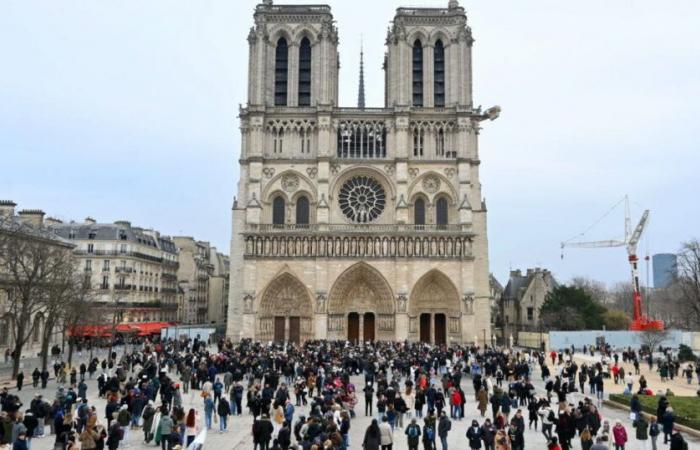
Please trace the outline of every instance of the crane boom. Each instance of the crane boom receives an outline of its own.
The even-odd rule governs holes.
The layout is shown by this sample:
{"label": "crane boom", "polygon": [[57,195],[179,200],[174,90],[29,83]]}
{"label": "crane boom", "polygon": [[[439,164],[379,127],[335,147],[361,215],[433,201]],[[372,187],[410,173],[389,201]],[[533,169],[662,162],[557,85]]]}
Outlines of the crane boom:
{"label": "crane boom", "polygon": [[627,246],[628,254],[632,255],[637,253],[636,252],[637,245],[645,228],[648,221],[649,214],[649,210],[645,210],[637,226],[632,233],[628,241]]}
{"label": "crane boom", "polygon": [[602,248],[619,247],[627,245],[627,242],[618,240],[605,240],[601,241],[581,242],[564,242],[560,245],[562,249],[567,247],[580,248]]}
{"label": "crane boom", "polygon": [[561,243],[562,253],[563,259],[563,249],[567,247],[584,248],[599,248],[626,247],[630,266],[633,285],[633,320],[630,326],[630,330],[663,329],[664,325],[662,321],[652,320],[642,314],[642,299],[639,278],[637,250],[637,246],[649,220],[649,210],[645,210],[642,215],[639,222],[633,231],[630,231],[630,227],[629,206],[627,197],[625,197],[625,236],[624,240],[608,240],[585,242],[575,242],[567,241]]}

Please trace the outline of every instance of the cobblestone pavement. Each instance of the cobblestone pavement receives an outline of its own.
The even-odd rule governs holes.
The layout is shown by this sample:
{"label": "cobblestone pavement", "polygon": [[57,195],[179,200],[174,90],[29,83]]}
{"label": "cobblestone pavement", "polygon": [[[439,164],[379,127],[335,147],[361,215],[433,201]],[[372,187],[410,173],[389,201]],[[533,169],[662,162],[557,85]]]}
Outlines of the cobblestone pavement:
{"label": "cobblestone pavement", "polygon": [[[647,379],[648,387],[654,392],[670,390],[676,395],[683,396],[695,396],[700,386],[696,375],[691,378],[691,384],[688,384],[686,379],[683,375],[683,370],[688,364],[683,362],[679,371],[679,375],[672,380],[662,381],[655,363],[651,371],[646,361],[640,362],[640,375],[633,375],[635,392],[639,386],[638,381],[641,374]],[[575,353],[574,358],[579,366],[583,363],[589,364],[599,362],[602,358],[598,352],[592,357],[588,354]],[[606,385],[605,388],[608,393],[623,393],[626,384],[621,380],[616,386],[611,379]],[[634,367],[632,363],[623,363],[621,357],[617,365],[624,368],[625,372],[634,374]]]}
{"label": "cobblestone pavement", "polygon": [[[208,435],[205,446],[208,449],[253,449],[251,433],[252,417],[246,413],[229,419],[229,430],[224,433],[218,433],[218,423]],[[476,408],[471,378],[467,376],[462,379],[462,387],[467,395],[466,416],[464,420],[452,422],[452,430],[448,437],[448,448],[453,449],[467,449],[468,445],[465,435],[468,426],[472,419],[483,421]],[[365,430],[372,420],[363,414],[365,409],[364,396],[360,393],[356,409],[357,417],[351,422],[350,448],[360,450]],[[631,425],[627,412],[605,407],[601,408],[604,420],[609,420],[612,424],[619,419],[627,428],[630,441],[625,450],[646,450],[651,448],[650,443],[645,446],[643,442],[634,440],[634,430]],[[50,380],[47,390],[35,389],[31,386],[31,378],[29,375],[24,389],[17,393],[27,406],[36,393],[42,393],[46,399],[53,399],[57,386],[56,381]],[[533,429],[525,432],[526,449],[546,449],[546,441],[541,433]],[[95,380],[89,380],[88,396],[91,404],[97,407],[99,419],[103,422],[105,400],[96,398],[97,387]],[[128,447],[134,449],[158,448],[153,444],[147,445],[143,443],[143,435],[141,430],[132,430],[128,436]],[[201,411],[204,407],[198,391],[192,391],[188,394],[183,394],[183,401],[186,408],[193,407]],[[32,450],[44,450],[53,448],[54,436],[33,439]],[[394,434],[394,449],[407,449],[406,437],[402,430],[397,428]],[[536,387],[543,392],[543,384],[538,369],[533,377]],[[690,443],[690,448],[700,449],[700,440],[686,436]],[[308,415],[308,407],[297,407],[295,419],[301,414]],[[352,382],[360,389],[363,385],[362,377],[357,376],[352,378]],[[569,398],[573,404],[584,398],[579,394],[575,394]],[[34,368],[25,364],[25,373],[28,374]],[[581,449],[580,441],[574,440],[574,448]],[[669,448],[659,442],[659,449]],[[437,448],[442,450],[438,441]],[[527,419],[527,410],[523,412]],[[84,353],[81,358],[88,358]],[[613,383],[606,383],[606,388]],[[173,379],[178,378],[172,373]]]}

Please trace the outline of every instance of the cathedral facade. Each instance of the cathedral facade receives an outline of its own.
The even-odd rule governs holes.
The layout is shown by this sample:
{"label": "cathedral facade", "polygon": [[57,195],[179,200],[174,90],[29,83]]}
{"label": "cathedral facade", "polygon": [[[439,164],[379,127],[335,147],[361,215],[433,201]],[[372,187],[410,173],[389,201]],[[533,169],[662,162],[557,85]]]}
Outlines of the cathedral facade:
{"label": "cathedral facade", "polygon": [[276,5],[269,0],[257,5],[249,37],[248,102],[239,112],[242,138],[238,192],[232,211],[231,274],[227,334],[232,339],[302,342],[311,339],[339,339],[352,341],[405,340],[438,343],[491,343],[486,209],[479,180],[478,136],[481,122],[498,114],[497,107],[483,112],[472,103],[471,54],[473,40],[464,9],[453,0],[444,8],[398,8],[386,38],[384,108],[365,108],[362,72],[357,107],[338,107],[338,34],[329,5]]}

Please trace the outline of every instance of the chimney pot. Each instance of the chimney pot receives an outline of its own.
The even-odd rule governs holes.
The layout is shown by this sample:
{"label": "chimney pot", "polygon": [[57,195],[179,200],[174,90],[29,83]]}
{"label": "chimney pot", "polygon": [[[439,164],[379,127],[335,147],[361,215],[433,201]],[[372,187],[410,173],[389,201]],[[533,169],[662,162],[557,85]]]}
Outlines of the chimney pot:
{"label": "chimney pot", "polygon": [[14,216],[15,205],[17,204],[10,200],[0,200],[0,217],[10,217]]}
{"label": "chimney pot", "polygon": [[32,226],[38,227],[43,224],[43,219],[45,214],[42,210],[38,209],[27,209],[19,211],[19,215],[24,222]]}

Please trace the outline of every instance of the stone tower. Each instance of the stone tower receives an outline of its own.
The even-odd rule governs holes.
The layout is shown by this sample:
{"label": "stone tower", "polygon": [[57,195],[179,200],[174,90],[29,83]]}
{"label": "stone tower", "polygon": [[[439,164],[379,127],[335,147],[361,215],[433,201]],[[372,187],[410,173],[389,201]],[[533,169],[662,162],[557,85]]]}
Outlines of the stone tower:
{"label": "stone tower", "polygon": [[269,0],[257,6],[249,39],[250,48],[248,104],[240,111],[242,140],[238,197],[233,206],[230,296],[227,334],[233,339],[284,340],[298,342],[313,338],[358,340],[409,340],[439,343],[490,342],[489,276],[485,209],[479,179],[478,135],[481,121],[490,117],[472,106],[471,47],[473,42],[464,9],[453,0],[446,8],[398,8],[386,40],[384,108],[339,108],[338,103],[338,37],[329,5],[275,5]]}

